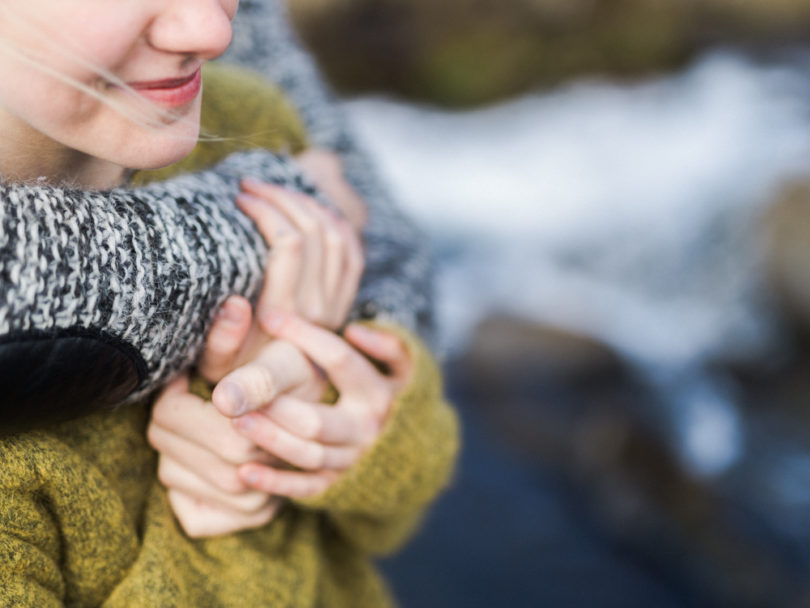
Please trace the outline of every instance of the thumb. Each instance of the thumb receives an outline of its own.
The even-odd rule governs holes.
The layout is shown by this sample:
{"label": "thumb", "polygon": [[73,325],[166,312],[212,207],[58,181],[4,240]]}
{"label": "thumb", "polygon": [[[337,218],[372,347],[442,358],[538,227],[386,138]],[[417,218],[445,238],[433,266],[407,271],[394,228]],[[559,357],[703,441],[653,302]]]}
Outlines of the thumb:
{"label": "thumb", "polygon": [[320,380],[315,369],[301,352],[291,344],[282,340],[276,340],[264,347],[256,359],[238,368],[223,378],[216,387],[212,395],[212,402],[223,415],[230,417],[237,417],[262,407],[280,395],[289,393]]}

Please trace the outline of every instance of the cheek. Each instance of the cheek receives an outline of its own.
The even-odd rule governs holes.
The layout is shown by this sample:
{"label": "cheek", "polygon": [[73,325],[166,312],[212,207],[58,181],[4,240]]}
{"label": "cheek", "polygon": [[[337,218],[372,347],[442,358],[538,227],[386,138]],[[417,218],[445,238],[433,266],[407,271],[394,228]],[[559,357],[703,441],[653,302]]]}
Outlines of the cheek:
{"label": "cheek", "polygon": [[[51,131],[70,130],[83,127],[98,109],[99,101],[67,84],[35,72],[22,74],[22,80],[10,79],[10,82],[26,82],[26,87],[4,87],[0,84],[0,103],[10,112],[36,129],[46,134]],[[7,74],[0,70],[3,75]]]}

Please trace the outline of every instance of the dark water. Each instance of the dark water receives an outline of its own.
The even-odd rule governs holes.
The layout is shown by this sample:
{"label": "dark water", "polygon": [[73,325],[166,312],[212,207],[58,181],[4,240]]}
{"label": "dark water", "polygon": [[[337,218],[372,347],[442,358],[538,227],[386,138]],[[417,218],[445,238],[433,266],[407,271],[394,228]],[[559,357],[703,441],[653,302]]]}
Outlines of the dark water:
{"label": "dark water", "polygon": [[615,546],[593,526],[563,482],[539,466],[522,460],[487,428],[462,382],[451,377],[449,395],[463,417],[464,447],[455,482],[431,512],[419,535],[401,554],[385,561],[382,565],[403,608],[476,607],[508,606],[514,608],[545,606],[568,607],[664,608],[697,605],[687,591],[664,579],[661,574]]}

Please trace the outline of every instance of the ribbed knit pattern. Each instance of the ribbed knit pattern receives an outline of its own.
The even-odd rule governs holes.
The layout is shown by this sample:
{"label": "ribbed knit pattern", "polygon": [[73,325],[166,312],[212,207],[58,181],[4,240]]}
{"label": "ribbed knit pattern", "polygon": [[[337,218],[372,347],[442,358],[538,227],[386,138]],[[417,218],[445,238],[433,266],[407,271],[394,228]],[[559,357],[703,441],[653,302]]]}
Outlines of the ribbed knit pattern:
{"label": "ribbed knit pattern", "polygon": [[150,389],[194,360],[215,314],[228,295],[239,294],[254,299],[261,284],[266,247],[254,224],[234,206],[241,176],[249,175],[276,184],[305,189],[299,173],[286,159],[263,152],[248,152],[233,155],[212,171],[180,177],[133,191],[122,190],[100,193],[28,185],[0,186],[0,198],[6,201],[0,214],[0,273],[4,289],[0,289],[0,334],[18,330],[87,327],[99,328],[133,345],[143,356],[149,372],[142,389]]}
{"label": "ribbed knit pattern", "polygon": [[393,603],[385,586],[370,562],[369,556],[390,551],[404,541],[426,506],[449,480],[458,440],[457,419],[442,398],[437,371],[427,350],[403,331],[415,367],[411,383],[396,400],[382,436],[354,468],[319,498],[286,504],[271,523],[260,529],[207,540],[188,540],[176,522],[155,473],[155,456],[145,442],[146,408],[132,407],[98,414],[47,430],[0,439],[0,607],[210,608],[382,608]]}

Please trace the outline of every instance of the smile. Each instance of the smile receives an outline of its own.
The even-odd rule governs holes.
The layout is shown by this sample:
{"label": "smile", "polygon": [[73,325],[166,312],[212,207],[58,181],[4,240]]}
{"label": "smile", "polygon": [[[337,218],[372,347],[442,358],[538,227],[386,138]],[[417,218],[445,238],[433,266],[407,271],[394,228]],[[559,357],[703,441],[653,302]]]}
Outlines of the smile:
{"label": "smile", "polygon": [[154,103],[171,108],[178,107],[190,103],[198,96],[202,85],[201,71],[199,68],[189,76],[181,78],[150,81],[131,82],[126,84],[141,95]]}

